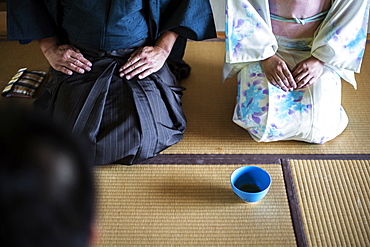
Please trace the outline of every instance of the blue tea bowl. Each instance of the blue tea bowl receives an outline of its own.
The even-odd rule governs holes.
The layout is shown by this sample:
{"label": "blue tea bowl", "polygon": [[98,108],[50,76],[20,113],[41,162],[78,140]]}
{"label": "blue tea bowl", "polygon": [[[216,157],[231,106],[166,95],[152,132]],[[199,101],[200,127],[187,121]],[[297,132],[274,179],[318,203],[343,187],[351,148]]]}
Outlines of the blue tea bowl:
{"label": "blue tea bowl", "polygon": [[256,166],[242,166],[233,171],[230,177],[230,181],[233,192],[242,200],[248,203],[252,203],[257,202],[261,200],[265,197],[269,190],[272,182],[272,180],[268,172],[261,168]]}

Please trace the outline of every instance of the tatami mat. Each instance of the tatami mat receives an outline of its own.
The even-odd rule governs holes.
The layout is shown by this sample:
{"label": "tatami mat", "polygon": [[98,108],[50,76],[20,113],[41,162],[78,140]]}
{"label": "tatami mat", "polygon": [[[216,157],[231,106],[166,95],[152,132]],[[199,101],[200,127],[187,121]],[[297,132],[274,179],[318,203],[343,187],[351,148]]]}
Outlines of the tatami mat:
{"label": "tatami mat", "polygon": [[[301,142],[290,141],[270,143],[258,143],[253,140],[244,129],[239,127],[231,121],[236,95],[236,77],[222,83],[222,68],[224,56],[224,42],[188,42],[185,59],[192,67],[192,75],[181,83],[187,88],[183,97],[183,107],[188,120],[188,128],[182,141],[162,153],[167,154],[370,154],[370,147],[368,125],[370,121],[370,87],[368,87],[368,78],[370,78],[370,49],[366,50],[361,74],[356,75],[358,82],[358,89],[354,90],[348,83],[343,83],[343,105],[349,116],[350,122],[344,133],[335,139],[323,145],[310,144]],[[0,45],[0,84],[1,90],[20,67],[27,67],[31,70],[41,70],[48,71],[48,65],[39,48],[37,42],[26,45],[20,45],[15,42],[8,42],[2,41]],[[0,104],[7,102],[20,102],[26,105],[31,105],[33,99],[6,99],[0,96]]]}
{"label": "tatami mat", "polygon": [[[37,42],[33,42],[29,44],[25,45],[20,45],[18,42],[14,41],[9,42],[5,41],[0,41],[0,94],[8,82],[15,74],[20,68],[27,68],[30,70],[38,70],[48,72],[50,67],[47,61],[41,52],[39,46]],[[32,106],[33,99],[17,98],[5,98],[0,95],[0,104],[4,104],[6,103],[10,104],[15,103],[28,107]],[[38,90],[37,95],[42,91]]]}
{"label": "tatami mat", "polygon": [[246,204],[234,195],[229,184],[229,177],[232,171],[242,165],[164,165],[104,166],[95,168],[99,193],[98,223],[101,234],[101,238],[97,246],[296,246],[296,244],[282,172],[281,166],[276,164],[259,165],[272,175],[272,186],[270,191],[262,201],[254,204]]}
{"label": "tatami mat", "polygon": [[295,186],[307,240],[308,246],[369,246],[370,242],[370,184],[369,180],[370,174],[370,160],[292,160],[290,162]]}

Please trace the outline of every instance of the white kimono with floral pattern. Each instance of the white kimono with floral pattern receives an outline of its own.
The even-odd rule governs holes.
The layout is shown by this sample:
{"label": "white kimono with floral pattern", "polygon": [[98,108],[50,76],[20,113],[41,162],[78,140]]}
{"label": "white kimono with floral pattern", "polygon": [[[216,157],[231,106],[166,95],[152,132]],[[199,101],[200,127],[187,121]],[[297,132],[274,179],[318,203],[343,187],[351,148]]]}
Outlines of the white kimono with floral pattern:
{"label": "white kimono with floral pattern", "polygon": [[[279,36],[272,34],[268,0],[227,0],[226,15],[226,55],[224,67],[224,80],[238,73],[238,95],[233,120],[238,125],[248,130],[250,134],[256,141],[265,142],[284,140],[295,140],[321,144],[330,140],[341,134],[348,124],[348,118],[341,104],[341,77],[356,87],[354,72],[359,73],[366,42],[369,7],[368,0],[335,0],[327,15],[315,33],[314,37],[293,39]],[[284,59],[291,70],[296,64],[312,55],[325,63],[323,74],[314,84],[309,87],[289,92],[285,92],[269,83],[259,62],[275,54]]]}

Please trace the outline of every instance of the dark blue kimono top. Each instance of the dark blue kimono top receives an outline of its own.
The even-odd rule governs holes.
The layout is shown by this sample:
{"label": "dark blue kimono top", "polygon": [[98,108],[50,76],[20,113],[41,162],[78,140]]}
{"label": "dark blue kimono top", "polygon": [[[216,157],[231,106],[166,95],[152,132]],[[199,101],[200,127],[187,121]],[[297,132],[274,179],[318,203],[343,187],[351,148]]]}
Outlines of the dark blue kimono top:
{"label": "dark blue kimono top", "polygon": [[8,40],[31,40],[60,35],[62,32],[70,42],[77,43],[92,48],[102,50],[113,50],[123,48],[133,47],[148,38],[155,40],[161,32],[168,30],[173,31],[184,37],[196,40],[200,40],[215,37],[215,28],[209,0],[106,0],[8,0],[7,6]]}

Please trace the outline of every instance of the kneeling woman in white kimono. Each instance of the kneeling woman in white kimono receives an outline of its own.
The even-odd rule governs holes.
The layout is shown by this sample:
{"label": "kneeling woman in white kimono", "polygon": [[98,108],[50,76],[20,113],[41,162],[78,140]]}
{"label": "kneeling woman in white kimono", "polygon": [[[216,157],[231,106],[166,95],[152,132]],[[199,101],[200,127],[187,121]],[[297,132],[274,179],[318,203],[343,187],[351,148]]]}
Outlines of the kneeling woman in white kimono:
{"label": "kneeling woman in white kimono", "polygon": [[348,124],[348,118],[341,105],[341,77],[356,87],[354,72],[359,73],[366,42],[367,26],[369,10],[368,0],[351,1],[347,0],[312,0],[308,1],[290,0],[228,0],[227,5],[226,44],[226,59],[224,67],[224,78],[229,78],[238,72],[238,95],[233,120],[238,125],[248,130],[251,135],[256,141],[265,142],[284,140],[295,140],[313,143],[324,143],[341,134]]}

